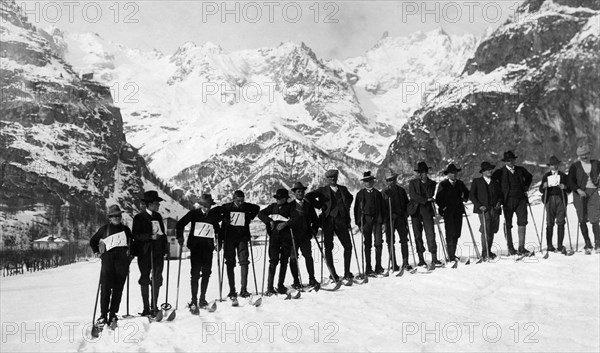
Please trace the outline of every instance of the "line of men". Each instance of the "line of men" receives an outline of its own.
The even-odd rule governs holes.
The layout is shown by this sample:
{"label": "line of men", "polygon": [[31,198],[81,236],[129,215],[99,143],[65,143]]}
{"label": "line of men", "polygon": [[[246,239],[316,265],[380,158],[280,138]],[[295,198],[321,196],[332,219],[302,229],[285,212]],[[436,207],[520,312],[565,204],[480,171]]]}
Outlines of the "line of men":
{"label": "line of men", "polygon": [[[464,202],[470,200],[480,220],[482,255],[493,259],[497,256],[489,250],[499,229],[500,215],[504,211],[505,233],[509,254],[529,254],[525,247],[528,199],[527,192],[532,182],[532,175],[524,167],[515,165],[517,157],[512,151],[506,151],[502,160],[506,164],[498,169],[487,161],[481,162],[481,177],[473,179],[470,191],[457,176],[461,169],[450,163],[443,173],[448,177],[436,188],[436,182],[429,178],[429,168],[425,162],[419,162],[415,171],[417,176],[408,183],[408,192],[398,184],[396,174],[386,177],[387,185],[381,192],[374,188],[375,177],[366,171],[363,176],[364,187],[354,197],[345,186],[338,184],[339,171],[333,169],[326,172],[327,185],[308,193],[302,183],[296,182],[291,189],[294,197],[292,202],[287,189],[278,189],[273,196],[276,201],[262,210],[256,205],[247,202],[241,189],[234,192],[232,202],[217,207],[210,194],[202,195],[195,208],[177,222],[176,232],[179,245],[183,244],[185,227],[190,224],[187,246],[190,250],[191,274],[191,308],[207,306],[206,295],[215,247],[219,250],[223,249],[230,290],[228,297],[237,297],[234,271],[237,256],[241,269],[240,296],[247,297],[250,231],[249,224],[256,216],[267,226],[269,256],[267,294],[286,293],[285,277],[289,261],[295,288],[301,288],[297,259],[299,250],[305,259],[310,286],[318,286],[312,257],[311,240],[321,227],[323,232],[324,256],[332,280],[340,281],[333,259],[334,234],[343,246],[344,279],[350,280],[354,277],[350,270],[352,251],[351,212],[363,236],[364,246],[365,274],[372,276],[385,271],[382,265],[382,233],[385,228],[390,261],[389,266],[399,270],[396,260],[394,234],[398,233],[403,267],[411,269],[408,259],[408,216],[411,220],[419,260],[416,266],[425,266],[423,234],[434,265],[442,265],[437,256],[434,221],[444,218],[448,259],[456,262],[456,250],[462,227],[462,218],[465,213]],[[117,205],[110,206],[108,213],[110,223],[100,228],[90,241],[93,251],[102,255],[102,272],[101,319],[115,321],[131,257],[137,255],[144,315],[154,316],[157,312],[156,302],[162,282],[163,263],[167,250],[166,234],[159,208],[161,199],[156,191],[146,191],[142,200],[143,210],[133,218],[133,231],[120,223],[121,211]],[[568,192],[572,192],[586,252],[600,248],[600,161],[591,159],[589,146],[583,145],[577,149],[578,161],[571,165],[567,175],[559,170],[561,162],[553,155],[548,163],[549,171],[543,176],[540,188],[547,217],[547,250],[567,253],[563,244]],[[514,247],[512,235],[513,215],[517,218],[518,248]],[[558,248],[553,247],[553,224],[557,224]],[[588,221],[592,226],[595,242],[593,246],[587,228]],[[280,266],[277,288],[274,283],[276,265]],[[371,257],[373,246],[375,250],[374,268]],[[319,217],[314,209],[322,210]]]}

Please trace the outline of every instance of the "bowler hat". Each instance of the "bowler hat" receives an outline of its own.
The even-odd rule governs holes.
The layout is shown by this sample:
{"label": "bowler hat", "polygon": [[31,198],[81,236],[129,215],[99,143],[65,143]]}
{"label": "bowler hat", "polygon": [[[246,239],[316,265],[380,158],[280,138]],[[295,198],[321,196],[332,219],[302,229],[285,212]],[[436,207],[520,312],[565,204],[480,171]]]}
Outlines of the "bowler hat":
{"label": "bowler hat", "polygon": [[234,190],[233,196],[236,197],[245,197],[245,196],[244,192],[240,190],[236,190],[235,192]]}
{"label": "bowler hat", "polygon": [[149,203],[157,201],[163,201],[165,200],[158,196],[158,192],[154,190],[150,190],[152,191],[148,191],[144,192],[143,196],[141,200]]}
{"label": "bowler hat", "polygon": [[507,161],[517,159],[517,156],[513,153],[514,152],[510,150],[505,152],[504,152],[502,161],[506,162]]}
{"label": "bowler hat", "polygon": [[339,171],[337,170],[331,169],[333,170],[329,170],[325,173],[325,177],[328,178],[333,177],[337,177],[339,175]]}
{"label": "bowler hat", "polygon": [[585,144],[578,147],[576,152],[577,154],[577,156],[585,155],[590,153],[590,149],[588,144]]}
{"label": "bowler hat", "polygon": [[300,182],[296,182],[291,189],[292,192],[296,192],[295,191],[300,189],[304,190],[308,189]]}
{"label": "bowler hat", "polygon": [[363,179],[362,177],[361,181],[366,182],[371,181],[376,179],[375,177],[371,175],[371,171],[367,171],[363,173]]}
{"label": "bowler hat", "polygon": [[396,181],[398,177],[398,174],[394,173],[393,172],[390,176],[386,177],[386,181]]}
{"label": "bowler hat", "polygon": [[272,196],[276,199],[288,199],[289,197],[289,193],[287,189],[286,189],[280,188],[282,189],[277,189],[276,193]]}
{"label": "bowler hat", "polygon": [[198,201],[199,204],[204,206],[207,207],[211,206],[215,204],[216,204],[210,194],[203,194],[199,200]]}
{"label": "bowler hat", "polygon": [[426,173],[429,171],[429,167],[427,165],[424,161],[422,161],[417,164],[417,168],[413,171],[420,173]]}
{"label": "bowler hat", "polygon": [[481,166],[480,173],[484,173],[482,172],[489,170],[494,170],[495,166],[490,163],[486,161],[485,161],[481,163]]}
{"label": "bowler hat", "polygon": [[443,173],[446,175],[450,173],[456,173],[462,170],[460,169],[462,168],[458,168],[453,164],[449,164],[447,168],[446,169]]}
{"label": "bowler hat", "polygon": [[110,205],[107,211],[107,215],[108,217],[115,216],[119,216],[123,213],[118,205]]}
{"label": "bowler hat", "polygon": [[554,165],[558,165],[562,162],[554,155],[550,157],[548,164],[550,166]]}

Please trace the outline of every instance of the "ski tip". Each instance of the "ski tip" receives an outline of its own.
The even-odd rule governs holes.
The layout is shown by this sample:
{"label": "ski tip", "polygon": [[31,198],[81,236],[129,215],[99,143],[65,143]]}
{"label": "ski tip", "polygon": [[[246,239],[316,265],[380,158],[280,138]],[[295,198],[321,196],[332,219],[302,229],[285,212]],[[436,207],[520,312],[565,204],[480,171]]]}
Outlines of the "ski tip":
{"label": "ski tip", "polygon": [[299,291],[291,298],[295,299],[299,299],[301,296],[301,292]]}
{"label": "ski tip", "polygon": [[291,297],[291,293],[287,293],[285,298],[283,299],[286,300],[291,300],[292,296]]}
{"label": "ski tip", "polygon": [[176,317],[176,312],[174,309],[169,315],[167,318],[167,321],[173,321]]}
{"label": "ski tip", "polygon": [[154,321],[159,322],[161,322],[163,318],[163,314],[162,311],[159,311],[156,315],[154,319]]}
{"label": "ski tip", "polygon": [[94,338],[98,338],[99,336],[99,332],[100,332],[99,328],[95,325],[93,325],[92,328],[91,332],[91,336]]}
{"label": "ski tip", "polygon": [[456,269],[458,266],[458,261],[455,261],[455,262],[452,267],[452,269]]}
{"label": "ski tip", "polygon": [[210,303],[207,309],[209,312],[213,312],[216,311],[217,307],[217,305],[216,301],[214,301]]}
{"label": "ski tip", "polygon": [[259,307],[262,303],[262,297],[261,297],[257,299],[253,304],[255,307]]}

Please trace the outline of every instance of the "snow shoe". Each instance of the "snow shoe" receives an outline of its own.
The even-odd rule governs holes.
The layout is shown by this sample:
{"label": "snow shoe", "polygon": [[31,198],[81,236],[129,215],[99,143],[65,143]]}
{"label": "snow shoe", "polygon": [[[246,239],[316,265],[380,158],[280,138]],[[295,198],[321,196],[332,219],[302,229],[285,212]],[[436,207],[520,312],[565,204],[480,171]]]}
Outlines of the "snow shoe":
{"label": "snow shoe", "polygon": [[385,270],[381,267],[376,267],[375,270],[375,274],[377,275],[381,275],[385,273]]}
{"label": "snow shoe", "polygon": [[230,297],[231,302],[233,307],[237,307],[239,306],[239,302],[237,298],[238,297]]}
{"label": "snow shoe", "polygon": [[587,248],[585,250],[585,254],[587,255],[591,255],[592,253],[591,249]]}
{"label": "snow shoe", "polygon": [[279,284],[277,288],[277,292],[280,294],[286,294],[288,292],[288,288],[284,285],[283,284]]}
{"label": "snow shoe", "polygon": [[292,286],[295,290],[299,290],[298,291],[303,289],[303,286],[298,282],[294,282]]}
{"label": "snow shoe", "polygon": [[493,260],[497,258],[497,255],[494,253],[492,252],[491,251],[489,256],[491,260]]}
{"label": "snow shoe", "polygon": [[232,298],[237,298],[237,293],[234,291],[230,291],[228,295],[226,296],[231,299]]}
{"label": "snow shoe", "polygon": [[188,309],[189,309],[191,314],[194,315],[199,315],[199,309],[196,303],[195,302],[192,302],[188,303]]}
{"label": "snow shoe", "polygon": [[435,261],[432,261],[432,264],[436,267],[442,267],[443,265],[443,263],[439,260],[436,259]]}
{"label": "snow shoe", "polygon": [[427,267],[427,263],[423,260],[422,260],[418,262],[417,266],[420,267]]}
{"label": "snow shoe", "polygon": [[109,321],[109,327],[111,330],[115,330],[117,328],[118,324],[118,319],[116,315],[115,314],[111,314]]}
{"label": "snow shoe", "polygon": [[554,248],[553,245],[549,245],[547,249],[547,252],[555,252],[556,250],[555,246]]}
{"label": "snow shoe", "polygon": [[198,303],[199,308],[203,309],[207,309],[208,307],[208,302],[204,299],[200,299]]}
{"label": "snow shoe", "polygon": [[531,252],[524,248],[519,248],[517,252],[517,255],[525,256],[529,256],[531,253]]}
{"label": "snow shoe", "polygon": [[271,296],[276,295],[279,293],[273,288],[275,287],[270,287],[266,290],[268,291],[264,294],[267,296]]}
{"label": "snow shoe", "polygon": [[106,315],[107,314],[102,314],[96,321],[96,326],[100,328],[101,330],[108,322]]}
{"label": "snow shoe", "polygon": [[247,298],[251,296],[251,292],[250,294],[246,289],[241,289],[243,290],[240,290],[239,296],[243,298]]}
{"label": "snow shoe", "polygon": [[511,255],[517,255],[518,253],[515,249],[511,247],[511,248],[508,249],[508,254]]}

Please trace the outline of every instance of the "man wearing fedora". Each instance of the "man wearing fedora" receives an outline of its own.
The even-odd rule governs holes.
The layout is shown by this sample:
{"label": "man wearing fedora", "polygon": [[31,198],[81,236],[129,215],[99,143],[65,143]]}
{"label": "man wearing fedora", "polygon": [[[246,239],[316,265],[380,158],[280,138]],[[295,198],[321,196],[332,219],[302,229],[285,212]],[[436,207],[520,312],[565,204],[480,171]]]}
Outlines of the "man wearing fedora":
{"label": "man wearing fedora", "polygon": [[[547,224],[546,222],[546,229],[547,247],[548,251],[553,251],[557,250],[566,255],[567,253],[566,249],[563,245],[565,231],[566,213],[566,203],[569,190],[568,185],[567,175],[558,169],[562,162],[555,156],[551,156],[548,165],[551,170],[543,175],[539,190],[542,194],[542,199],[545,204]],[[552,243],[554,223],[557,225],[558,246],[555,250]]]}
{"label": "man wearing fedora", "polygon": [[456,261],[456,252],[458,240],[461,234],[463,215],[465,213],[464,202],[469,201],[469,191],[463,182],[457,179],[457,173],[462,170],[453,164],[449,164],[444,173],[448,178],[440,183],[436,196],[436,202],[439,207],[439,214],[443,216],[445,225],[447,249],[449,261]]}
{"label": "man wearing fedora", "polygon": [[335,233],[343,247],[344,267],[344,278],[347,280],[353,280],[353,275],[350,270],[352,255],[352,242],[350,238],[349,229],[351,221],[350,209],[353,197],[346,187],[338,184],[339,170],[328,170],[325,174],[328,184],[319,188],[312,192],[312,194],[318,195],[318,201],[321,206],[321,226],[323,231],[325,254],[325,259],[329,268],[334,272],[330,274],[332,278],[336,283],[340,279],[335,269],[333,258],[333,239]]}
{"label": "man wearing fedora", "polygon": [[[363,236],[364,242],[365,270],[366,275],[372,276],[377,272],[383,273],[381,261],[382,255],[382,227],[385,217],[385,207],[383,201],[383,197],[380,191],[374,188],[374,182],[376,179],[369,171],[363,173],[363,178],[360,180],[363,182],[364,188],[358,191],[355,198],[354,209],[355,224],[359,227]],[[373,245],[373,239],[375,250],[375,273],[373,270],[371,260],[371,249]]]}
{"label": "man wearing fedora", "polygon": [[[386,230],[386,241],[388,245],[389,258],[393,260],[393,271],[399,270],[396,260],[395,251],[395,245],[392,241],[392,232],[398,232],[402,258],[404,269],[409,270],[413,269],[408,262],[408,219],[407,207],[409,200],[406,191],[397,182],[398,174],[393,174],[386,178],[387,186],[382,192],[385,207],[384,216],[384,222]],[[378,274],[382,274],[384,270],[376,267],[375,272]],[[388,208],[391,203],[391,212]],[[391,213],[392,220],[389,219]]]}
{"label": "man wearing fedora", "polygon": [[90,245],[93,252],[101,257],[102,264],[101,269],[101,289],[100,304],[101,314],[97,323],[101,325],[109,323],[115,328],[117,321],[116,315],[119,310],[123,289],[129,270],[130,259],[129,252],[132,236],[131,230],[127,226],[122,224],[122,211],[118,205],[112,205],[108,208],[107,215],[109,223],[101,227],[90,239]]}
{"label": "man wearing fedora", "polygon": [[[203,194],[197,203],[200,206],[191,210],[176,223],[176,237],[181,247],[184,241],[184,231],[186,226],[190,223],[190,229],[186,244],[189,250],[190,248],[191,302],[187,305],[193,314],[198,314],[198,307],[203,308],[208,306],[206,295],[210,276],[212,272],[213,253],[215,249],[215,239],[219,242],[219,237],[221,214],[220,210],[216,208],[211,208],[215,203],[210,194]],[[198,302],[198,286],[200,278],[202,278],[200,285],[200,298]]]}
{"label": "man wearing fedora", "polygon": [[235,277],[236,253],[239,261],[241,272],[241,276],[240,297],[248,297],[251,295],[247,290],[247,283],[249,264],[249,250],[248,245],[251,240],[250,228],[249,226],[251,222],[257,215],[260,210],[259,206],[254,204],[245,202],[245,194],[240,190],[236,190],[233,195],[233,200],[232,202],[221,205],[222,219],[221,237],[224,243],[224,257],[227,268],[227,274],[230,290],[228,297],[236,297]]}
{"label": "man wearing fedora", "polygon": [[418,174],[417,178],[413,179],[409,182],[409,196],[414,208],[411,214],[414,236],[419,259],[418,266],[426,266],[423,254],[425,249],[422,237],[423,229],[425,232],[428,249],[432,257],[432,264],[439,266],[443,264],[437,259],[437,245],[435,237],[434,222],[433,218],[434,214],[433,206],[435,189],[437,183],[428,177],[429,168],[426,163],[423,161],[418,163],[417,167],[414,171]]}
{"label": "man wearing fedora", "polygon": [[[289,196],[288,190],[282,188],[277,190],[274,196],[276,203],[271,204],[258,213],[258,217],[266,226],[267,232],[270,238],[269,245],[269,262],[267,291],[266,295],[281,294],[287,293],[287,288],[284,283],[289,259],[292,249],[292,244],[290,228],[288,223],[291,217],[292,209],[296,206],[292,203],[288,202]],[[274,287],[274,278],[278,263],[280,265],[277,291]]]}
{"label": "man wearing fedora", "polygon": [[[159,197],[157,191],[145,191],[141,200],[144,205],[144,210],[135,215],[133,220],[132,229],[133,242],[132,247],[133,255],[138,256],[138,265],[140,272],[140,278],[138,282],[140,286],[143,303],[143,311],[140,315],[154,317],[158,311],[156,305],[158,298],[159,290],[162,285],[163,278],[162,275],[164,262],[164,258],[167,253],[168,245],[164,224],[161,216],[159,212],[160,203],[163,199]],[[152,307],[149,301],[150,296],[149,287],[150,285],[154,286],[152,296]],[[155,283],[152,283],[151,277],[152,277]]]}
{"label": "man wearing fedora", "polygon": [[494,234],[499,230],[499,218],[501,211],[502,194],[500,185],[498,181],[492,178],[492,172],[495,166],[485,160],[481,165],[480,172],[483,176],[473,179],[471,184],[470,197],[473,204],[473,212],[479,214],[482,251],[482,255],[484,259],[489,258],[494,259],[497,255],[490,251],[493,244]]}
{"label": "man wearing fedora", "polygon": [[[319,220],[314,207],[305,198],[305,192],[307,188],[300,182],[296,182],[291,189],[295,197],[295,201],[291,210],[291,215],[288,223],[293,232],[296,249],[296,259],[298,256],[298,251],[302,252],[309,277],[309,286],[314,287],[318,289],[320,286],[315,277],[314,263],[312,255],[311,239],[317,234],[319,226]],[[298,274],[299,268],[297,263],[293,262],[290,267],[294,281],[293,287],[297,289],[301,289],[300,279]]]}
{"label": "man wearing fedora", "polygon": [[[515,161],[518,157],[510,150],[505,152],[502,161],[505,162],[505,166],[497,170],[492,174],[492,178],[499,181],[503,196],[503,203],[507,243],[509,254],[529,255],[531,253],[525,247],[527,216],[528,197],[527,194],[532,181],[533,176],[524,167],[515,165]],[[518,250],[515,252],[511,231],[513,214],[517,216],[517,220],[519,243]]]}
{"label": "man wearing fedora", "polygon": [[[595,247],[596,251],[600,250],[600,197],[599,193],[600,179],[600,161],[591,159],[590,149],[588,144],[583,144],[577,148],[578,161],[572,164],[569,169],[568,177],[570,188],[574,193],[573,202],[576,209],[580,227],[585,243],[586,253],[591,253],[591,249]],[[595,246],[592,246],[589,236],[587,224],[588,220],[592,225],[592,229],[595,239]]]}

